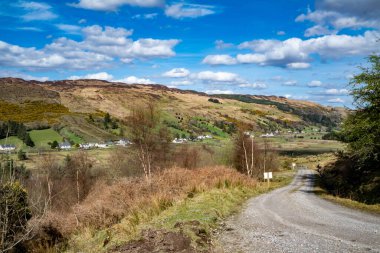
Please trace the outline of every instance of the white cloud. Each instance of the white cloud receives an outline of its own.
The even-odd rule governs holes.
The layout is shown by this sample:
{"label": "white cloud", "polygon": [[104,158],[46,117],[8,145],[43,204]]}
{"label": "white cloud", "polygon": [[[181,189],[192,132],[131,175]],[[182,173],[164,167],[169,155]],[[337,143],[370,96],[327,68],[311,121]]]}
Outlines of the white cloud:
{"label": "white cloud", "polygon": [[328,89],[323,92],[323,94],[328,95],[348,95],[349,93],[350,92],[346,89],[338,89],[334,88],[332,89]]}
{"label": "white cloud", "polygon": [[215,13],[214,8],[214,7],[209,5],[191,4],[181,3],[177,3],[175,4],[166,6],[165,11],[166,16],[171,17],[177,19],[192,18],[196,18],[205,16],[210,15]]}
{"label": "white cloud", "polygon": [[79,34],[81,30],[81,27],[76,25],[62,24],[57,24],[56,27],[61,30],[64,31],[69,34]]}
{"label": "white cloud", "polygon": [[25,14],[21,16],[25,21],[29,21],[42,20],[42,21],[56,19],[58,16],[51,10],[52,8],[50,5],[42,2],[32,2],[34,1],[29,2],[21,1],[16,5],[22,8],[26,11],[26,14]]}
{"label": "white cloud", "polygon": [[12,71],[0,70],[0,77],[10,77],[21,78],[25,80],[34,80],[44,82],[49,80],[49,77],[39,76],[33,76],[28,74],[17,72]]}
{"label": "white cloud", "polygon": [[333,103],[344,103],[345,101],[343,99],[339,98],[335,98],[333,99],[329,99],[328,102]]}
{"label": "white cloud", "polygon": [[75,3],[69,4],[74,7],[92,10],[103,11],[115,11],[120,7],[124,5],[128,5],[142,7],[159,7],[163,6],[165,1],[163,0],[81,0],[77,3]]}
{"label": "white cloud", "polygon": [[309,68],[314,55],[318,55],[322,59],[330,59],[361,55],[365,56],[374,52],[379,52],[378,40],[380,36],[380,32],[374,31],[367,31],[362,35],[351,36],[349,35],[327,35],[320,37],[303,40],[299,38],[291,38],[283,41],[277,40],[256,40],[243,42],[239,45],[238,49],[248,49],[253,51],[253,53],[239,54],[235,58],[228,55],[210,55],[205,57],[204,62],[211,65],[222,64],[227,65],[231,65],[235,59],[237,63],[244,64],[257,64],[263,66],[269,65],[274,66],[284,67],[292,69],[304,69]]}
{"label": "white cloud", "polygon": [[284,31],[278,31],[276,34],[280,36],[282,36],[286,34],[286,32]]}
{"label": "white cloud", "polygon": [[149,13],[147,14],[139,14],[132,16],[132,19],[155,19],[158,15],[158,13]]}
{"label": "white cloud", "polygon": [[266,87],[268,86],[264,83],[242,83],[244,84],[240,84],[239,87],[244,88],[262,89],[268,88]]}
{"label": "white cloud", "polygon": [[295,80],[291,80],[283,82],[283,85],[286,86],[293,86],[297,85],[297,81]]}
{"label": "white cloud", "polygon": [[309,87],[321,87],[322,86],[322,82],[318,80],[314,80],[310,82],[306,85]]}
{"label": "white cloud", "polygon": [[292,62],[294,63],[290,63],[286,64],[286,67],[290,69],[306,69],[310,67],[310,64],[309,63],[301,62]]}
{"label": "white cloud", "polygon": [[292,97],[292,95],[290,94],[285,94],[284,97],[286,97],[288,99]]}
{"label": "white cloud", "polygon": [[243,81],[237,74],[229,72],[216,72],[208,71],[204,71],[198,73],[193,76],[194,77],[197,79],[202,80],[208,82],[219,82],[236,83],[243,82]]}
{"label": "white cloud", "polygon": [[206,91],[205,92],[205,93],[210,94],[233,94],[235,93],[231,90],[208,90]]}
{"label": "white cloud", "polygon": [[227,43],[222,40],[216,40],[215,43],[216,48],[219,49],[225,49],[230,48],[234,46],[232,43]]}
{"label": "white cloud", "polygon": [[104,28],[96,25],[83,28],[81,31],[84,37],[83,41],[76,41],[63,37],[55,40],[41,49],[32,48],[26,48],[0,41],[0,66],[35,68],[52,68],[63,67],[69,69],[84,69],[104,67],[113,61],[118,60],[129,63],[134,59],[145,59],[170,57],[175,55],[173,48],[181,41],[177,40],[160,40],[148,38],[134,41],[128,37],[134,32],[123,28],[104,27]]}
{"label": "white cloud", "polygon": [[353,0],[316,0],[316,9],[312,12],[309,8],[307,13],[299,15],[296,19],[297,22],[309,21],[315,23],[316,25],[305,32],[305,36],[310,36],[324,34],[328,34],[322,32],[339,31],[346,28],[352,29],[369,28],[373,28],[380,29],[380,1],[376,0],[359,0],[361,1]]}
{"label": "white cloud", "polygon": [[215,65],[233,65],[237,63],[237,60],[229,55],[208,55],[203,59],[202,63],[206,64]]}
{"label": "white cloud", "polygon": [[172,80],[171,85],[176,86],[186,86],[194,84],[193,83],[193,82],[188,80],[185,80],[181,81],[173,81]]}
{"label": "white cloud", "polygon": [[182,68],[175,68],[171,70],[164,73],[163,75],[164,77],[179,78],[185,77],[189,76],[190,72],[188,69]]}
{"label": "white cloud", "polygon": [[129,84],[155,84],[155,82],[149,79],[141,78],[139,78],[135,76],[130,76],[125,78],[117,80],[114,80],[114,82],[119,82]]}
{"label": "white cloud", "polygon": [[310,37],[324,35],[333,34],[337,33],[337,31],[331,30],[326,27],[325,27],[321,25],[316,25],[312,27],[311,27],[306,30],[304,35],[307,37]]}
{"label": "white cloud", "polygon": [[87,79],[92,79],[101,80],[112,81],[114,77],[111,75],[105,72],[100,72],[98,73],[89,74],[82,76],[71,76],[67,78],[70,80]]}

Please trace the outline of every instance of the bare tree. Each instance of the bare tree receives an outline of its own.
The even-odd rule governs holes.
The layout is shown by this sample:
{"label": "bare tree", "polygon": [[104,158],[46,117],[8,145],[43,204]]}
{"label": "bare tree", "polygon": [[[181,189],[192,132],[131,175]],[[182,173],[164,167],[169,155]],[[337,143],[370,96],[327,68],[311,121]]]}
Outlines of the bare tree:
{"label": "bare tree", "polygon": [[235,155],[234,164],[237,169],[251,177],[257,178],[261,178],[264,172],[271,171],[276,171],[278,167],[277,155],[275,151],[271,148],[269,142],[265,138],[261,146],[255,141],[253,137],[243,131],[239,131],[239,132],[235,139]]}
{"label": "bare tree", "polygon": [[136,148],[136,152],[145,176],[148,181],[151,177],[154,166],[159,167],[158,160],[164,160],[168,152],[169,134],[166,128],[160,125],[160,121],[161,113],[157,105],[152,102],[148,102],[147,104],[134,106],[128,119],[128,124],[131,129],[131,136]]}

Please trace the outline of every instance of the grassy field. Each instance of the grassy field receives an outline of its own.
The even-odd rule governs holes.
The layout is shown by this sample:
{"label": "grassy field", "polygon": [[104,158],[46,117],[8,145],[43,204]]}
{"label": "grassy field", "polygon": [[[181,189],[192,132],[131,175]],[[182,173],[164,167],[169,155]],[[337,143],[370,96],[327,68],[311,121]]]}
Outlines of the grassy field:
{"label": "grassy field", "polygon": [[24,142],[17,137],[15,136],[11,136],[6,139],[0,139],[0,145],[10,144],[15,145],[17,149],[22,149],[26,147],[27,146],[23,143]]}
{"label": "grassy field", "polygon": [[77,144],[80,144],[84,142],[84,140],[80,137],[75,134],[68,129],[66,128],[64,128],[60,130],[60,134],[71,141]]}
{"label": "grassy field", "polygon": [[35,144],[36,148],[44,148],[49,149],[50,147],[48,143],[49,142],[57,141],[58,142],[62,142],[63,140],[63,138],[59,133],[52,129],[46,129],[44,130],[33,130],[30,132],[30,136],[32,140]]}

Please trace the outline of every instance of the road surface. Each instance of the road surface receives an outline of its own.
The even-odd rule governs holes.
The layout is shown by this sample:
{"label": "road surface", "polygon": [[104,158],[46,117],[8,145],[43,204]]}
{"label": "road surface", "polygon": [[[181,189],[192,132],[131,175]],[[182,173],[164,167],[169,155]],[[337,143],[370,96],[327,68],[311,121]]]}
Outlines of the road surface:
{"label": "road surface", "polygon": [[244,252],[305,252],[309,253],[316,252],[320,253],[325,252],[380,252],[380,216],[373,215],[340,206],[320,198],[313,193],[314,172],[310,170],[299,170],[292,184],[252,199],[248,202],[243,211],[227,220],[225,229],[219,236],[218,241],[225,252],[237,253]]}

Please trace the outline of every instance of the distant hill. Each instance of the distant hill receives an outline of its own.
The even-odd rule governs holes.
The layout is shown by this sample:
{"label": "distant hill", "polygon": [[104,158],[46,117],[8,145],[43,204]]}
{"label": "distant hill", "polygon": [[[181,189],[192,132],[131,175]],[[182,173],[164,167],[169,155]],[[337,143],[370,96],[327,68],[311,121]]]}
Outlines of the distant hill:
{"label": "distant hill", "polygon": [[[236,126],[243,126],[263,132],[269,131],[296,129],[301,130],[306,127],[314,126],[320,128],[333,128],[339,125],[347,112],[342,108],[327,107],[312,102],[288,99],[283,97],[251,95],[208,95],[204,93],[174,89],[161,85],[147,85],[115,83],[98,80],[69,80],[41,82],[37,81],[27,81],[16,78],[0,78],[0,121],[6,121],[10,120],[24,123],[31,128],[38,126],[52,127],[58,131],[63,133],[64,137],[75,135],[86,141],[115,139],[124,134],[128,129],[125,120],[128,116],[133,105],[150,101],[156,101],[163,111],[164,121],[170,128],[174,135],[183,135],[209,133],[223,137],[231,133]],[[115,120],[112,128],[102,125],[102,119],[107,112]]]}

